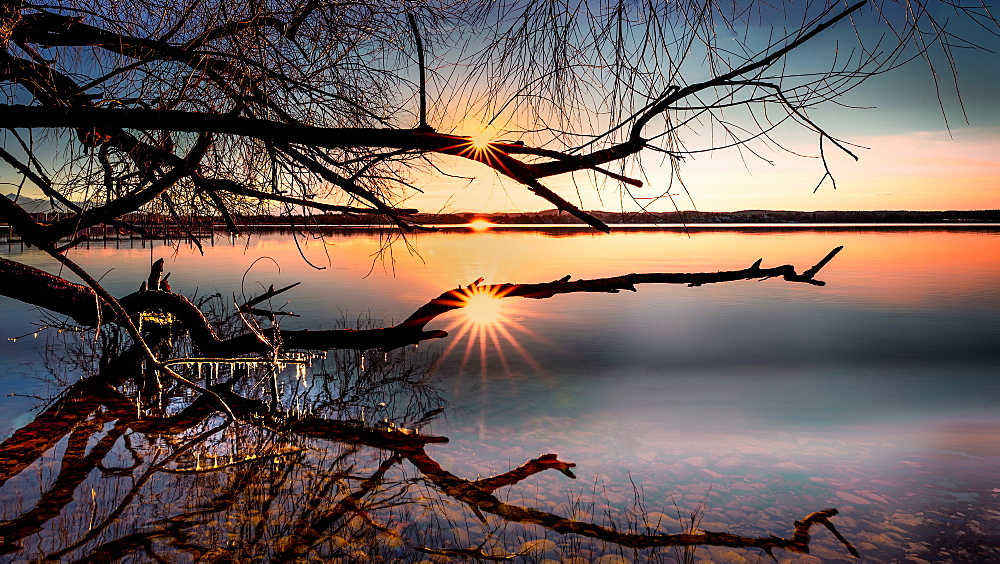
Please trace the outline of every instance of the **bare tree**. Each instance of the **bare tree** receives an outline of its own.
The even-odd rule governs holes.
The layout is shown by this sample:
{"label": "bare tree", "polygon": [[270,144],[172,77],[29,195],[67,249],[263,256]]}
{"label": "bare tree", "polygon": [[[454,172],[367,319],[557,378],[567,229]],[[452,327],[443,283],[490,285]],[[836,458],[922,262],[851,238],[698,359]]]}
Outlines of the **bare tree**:
{"label": "bare tree", "polygon": [[[201,305],[169,290],[158,262],[139,292],[115,298],[72,259],[72,249],[92,226],[146,232],[150,217],[169,218],[196,242],[195,225],[220,218],[231,232],[240,232],[242,217],[279,210],[289,215],[306,211],[375,215],[406,231],[423,228],[406,202],[423,179],[447,174],[456,157],[477,163],[601,231],[609,227],[545,184],[552,177],[585,173],[593,186],[609,182],[622,191],[641,185],[642,154],[665,154],[675,179],[685,155],[735,146],[752,153],[760,143],[780,145],[778,127],[789,123],[814,133],[826,176],[825,146],[851,153],[850,145],[809,117],[811,108],[836,102],[858,85],[914,58],[924,58],[942,87],[954,72],[951,48],[965,45],[945,25],[947,13],[961,14],[995,34],[998,24],[985,4],[895,0],[848,3],[806,0],[799,4],[686,0],[670,2],[343,2],[327,0],[167,0],[31,2],[12,0],[0,3],[0,126],[5,130],[0,155],[17,185],[39,191],[64,213],[41,219],[7,198],[0,198],[0,216],[23,241],[48,253],[84,281],[82,286],[8,259],[0,259],[0,294],[68,316],[78,325],[113,327],[119,339],[103,362],[128,367],[98,381],[114,389],[129,381],[153,400],[145,415],[169,425],[162,399],[181,388],[199,392],[188,414],[202,422],[207,414],[266,428],[290,425],[287,416],[270,413],[265,402],[232,391],[238,377],[224,384],[177,367],[190,363],[291,363],[307,351],[339,349],[393,349],[446,334],[424,326],[477,290],[503,297],[546,298],[569,292],[614,292],[644,283],[702,284],[774,277],[820,285],[815,276],[840,248],[801,272],[790,265],[713,273],[649,273],[594,280],[480,286],[478,281],[430,300],[398,326],[363,330],[307,331],[262,330],[247,320],[243,332],[220,336]],[[438,467],[406,432],[355,428],[342,419],[318,418],[296,428],[296,432],[393,453],[331,512],[316,514],[329,526],[380,483],[388,469],[406,459],[439,488],[477,510],[634,546],[702,543],[803,549],[811,523],[827,524],[835,509],[812,513],[789,539],[737,539],[733,536],[614,540],[611,532],[496,504],[491,494],[504,480],[465,482]],[[301,534],[283,550],[291,557],[315,542],[307,536],[323,529],[312,516],[295,525]],[[277,315],[256,306],[289,288],[271,289],[230,312],[250,319]],[[841,41],[824,62],[796,58],[804,46],[836,37]],[[555,456],[535,459],[512,483],[546,467],[568,470]],[[96,451],[76,475],[68,463],[64,494],[101,458]],[[76,421],[63,429],[73,445],[86,444],[90,432]],[[712,131],[713,145],[687,146],[687,133],[697,129]],[[55,443],[28,441],[7,449],[36,455]],[[20,455],[0,460],[5,479],[23,470]],[[494,139],[479,138],[483,123],[496,128]],[[30,527],[49,518],[44,512],[26,517]],[[151,540],[141,536],[125,539],[141,549]],[[189,350],[177,350],[176,336],[189,338]],[[274,384],[270,405],[281,400]]]}
{"label": "bare tree", "polygon": [[[600,230],[607,226],[543,184],[545,178],[583,171],[606,177],[626,189],[642,182],[622,174],[643,150],[664,152],[675,168],[687,154],[737,145],[753,152],[753,141],[776,142],[775,128],[788,121],[814,132],[819,140],[851,154],[850,148],[808,117],[809,109],[836,100],[861,83],[914,57],[948,64],[957,41],[945,25],[945,9],[995,28],[991,13],[984,6],[891,0],[847,4],[812,0],[778,9],[756,2],[725,4],[708,1],[654,3],[596,2],[386,3],[292,2],[106,2],[4,3],[2,74],[7,103],[0,107],[1,122],[8,130],[0,156],[25,180],[72,213],[53,224],[36,224],[5,202],[3,215],[29,243],[44,246],[94,224],[121,222],[137,210],[156,211],[179,218],[218,214],[236,231],[240,214],[283,208],[381,214],[406,230],[414,227],[404,206],[416,180],[443,164],[434,155],[454,155],[481,163]],[[793,56],[801,46],[835,32],[856,44],[836,46],[827,61],[804,64]],[[477,145],[469,124],[499,124],[499,141]],[[695,127],[714,131],[712,146],[685,148],[685,133]],[[38,152],[60,147],[66,156],[54,165],[43,163]],[[755,29],[776,18],[787,28],[765,32]],[[47,132],[38,139],[20,130]]]}

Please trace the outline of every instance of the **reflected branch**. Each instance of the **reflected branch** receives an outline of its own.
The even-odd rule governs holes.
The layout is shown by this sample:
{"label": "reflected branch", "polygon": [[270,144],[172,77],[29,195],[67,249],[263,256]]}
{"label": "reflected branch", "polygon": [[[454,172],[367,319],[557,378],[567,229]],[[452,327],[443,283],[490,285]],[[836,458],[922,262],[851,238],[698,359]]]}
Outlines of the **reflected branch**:
{"label": "reflected branch", "polygon": [[59,560],[72,551],[83,546],[100,535],[105,529],[118,522],[122,515],[132,506],[133,502],[151,479],[163,470],[165,466],[178,458],[193,447],[202,443],[230,425],[231,421],[227,420],[221,424],[204,431],[187,441],[161,460],[149,466],[143,473],[136,477],[132,486],[122,497],[120,501],[99,524],[93,526],[78,540],[45,559],[50,560]]}
{"label": "reflected branch", "polygon": [[116,400],[127,400],[107,382],[96,378],[87,378],[70,387],[52,405],[36,416],[34,420],[16,431],[0,445],[0,488],[11,478],[19,474],[81,425],[85,425],[88,417],[101,407],[120,405]]}
{"label": "reflected branch", "polygon": [[577,465],[573,463],[569,463],[559,460],[556,454],[546,454],[534,459],[530,460],[513,470],[490,478],[480,479],[470,483],[475,487],[487,493],[491,493],[497,489],[513,485],[535,474],[548,469],[555,469],[572,479],[577,478],[570,469]]}
{"label": "reflected branch", "polygon": [[[493,479],[474,481],[465,480],[445,470],[421,450],[406,454],[407,459],[412,463],[446,494],[467,504],[475,510],[500,516],[509,521],[538,525],[562,534],[570,533],[598,539],[625,547],[637,549],[673,546],[722,546],[734,548],[754,548],[762,550],[773,557],[772,549],[779,548],[796,553],[809,554],[810,532],[812,525],[821,524],[829,529],[854,557],[860,557],[858,552],[836,529],[829,518],[838,514],[838,509],[830,508],[815,512],[794,523],[794,532],[790,538],[773,537],[748,537],[726,533],[702,531],[689,533],[648,535],[625,533],[588,522],[575,520],[539,510],[504,503],[492,494]],[[546,469],[537,463],[544,459],[555,460],[555,455],[545,455],[522,466],[517,470],[536,463],[533,474]],[[487,488],[478,487],[481,482],[487,484]]]}
{"label": "reflected branch", "polygon": [[[333,509],[322,512],[317,516],[306,521],[301,521],[295,528],[295,532],[286,542],[285,546],[272,561],[276,563],[289,562],[305,556],[311,546],[317,542],[329,528],[338,522],[347,514],[360,512],[359,502],[381,484],[385,475],[391,467],[399,463],[401,459],[395,454],[385,460],[372,475],[365,480],[357,489],[338,501]],[[313,502],[318,502],[322,500],[316,497]]]}
{"label": "reflected branch", "polygon": [[35,507],[18,517],[0,522],[0,554],[8,552],[13,548],[15,543],[39,532],[47,522],[58,516],[65,508],[73,502],[76,489],[86,480],[89,475],[100,463],[126,431],[127,427],[123,425],[117,425],[105,435],[87,452],[88,443],[99,435],[104,424],[111,419],[104,413],[79,426],[69,435],[62,458],[61,471],[52,486],[40,496]]}
{"label": "reflected branch", "polygon": [[[815,512],[796,522],[790,537],[754,537],[698,530],[677,534],[637,534],[499,500],[496,490],[515,485],[545,470],[556,470],[573,479],[575,464],[548,453],[500,474],[474,480],[459,478],[426,453],[426,444],[447,442],[447,438],[421,435],[392,425],[370,427],[362,423],[280,412],[261,400],[240,395],[232,389],[250,374],[239,374],[212,387],[232,410],[235,420],[222,417],[217,404],[201,395],[172,417],[134,417],[143,410],[116,392],[95,403],[98,375],[69,387],[62,400],[15,434],[0,451],[20,448],[36,453],[52,450],[60,439],[29,432],[52,420],[52,409],[57,407],[68,421],[75,421],[61,459],[62,472],[34,509],[0,527],[4,537],[3,554],[19,550],[17,544],[60,516],[73,500],[87,495],[86,480],[103,462],[128,431],[147,435],[145,452],[137,452],[134,438],[122,445],[136,461],[153,461],[115,470],[116,475],[132,476],[132,486],[121,492],[112,489],[113,496],[104,517],[72,537],[77,539],[45,556],[49,559],[65,559],[76,551],[87,551],[83,561],[100,561],[140,553],[157,560],[157,548],[165,542],[198,558],[237,558],[248,553],[245,548],[215,546],[209,540],[194,537],[195,530],[207,521],[232,519],[240,504],[250,500],[262,513],[255,515],[256,525],[243,528],[261,540],[265,514],[280,520],[272,506],[287,490],[281,485],[288,482],[293,468],[302,467],[315,448],[275,447],[267,437],[283,437],[282,442],[310,440],[324,453],[313,461],[329,459],[330,469],[320,474],[322,481],[309,488],[308,502],[294,501],[294,519],[281,527],[280,539],[266,559],[278,562],[310,556],[334,534],[342,535],[348,522],[357,516],[356,526],[374,542],[408,543],[415,552],[502,561],[526,554],[483,550],[485,542],[476,548],[427,548],[407,539],[392,527],[377,523],[370,513],[380,508],[410,504],[409,480],[389,481],[388,471],[406,460],[443,495],[467,505],[484,523],[488,514],[503,518],[503,522],[538,526],[562,534],[573,534],[632,549],[677,546],[717,546],[758,549],[773,555],[774,548],[808,554],[813,525],[819,524],[829,529],[854,557],[858,552],[830,520],[839,513],[833,508]],[[176,482],[195,496],[210,493],[207,500],[181,502],[182,510],[157,520],[137,531],[126,526],[118,539],[108,540],[105,535],[142,501],[157,475]],[[222,440],[248,459],[192,467],[193,451]],[[350,457],[360,454],[362,446],[383,454],[378,468],[365,478],[356,477]],[[244,445],[228,437],[244,435],[242,429],[261,429],[258,446]],[[222,490],[199,490],[198,482],[215,476],[225,484]],[[361,480],[360,485],[336,500],[334,492],[348,480]],[[255,498],[254,487],[263,479],[280,481]],[[325,445],[340,444],[347,448],[340,456],[331,457]],[[8,478],[24,473],[28,464],[8,466]],[[117,421],[111,432],[101,435],[106,422]],[[184,386],[174,385],[171,393],[185,393]],[[171,445],[166,453],[158,445]]]}

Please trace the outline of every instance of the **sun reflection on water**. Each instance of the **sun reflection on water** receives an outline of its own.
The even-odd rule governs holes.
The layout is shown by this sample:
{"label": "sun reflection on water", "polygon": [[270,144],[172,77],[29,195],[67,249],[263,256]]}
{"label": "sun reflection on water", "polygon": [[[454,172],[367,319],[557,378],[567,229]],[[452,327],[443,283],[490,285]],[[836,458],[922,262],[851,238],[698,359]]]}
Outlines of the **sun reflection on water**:
{"label": "sun reflection on water", "polygon": [[476,219],[471,221],[468,225],[468,227],[475,231],[481,231],[486,230],[495,225],[489,221],[485,219]]}
{"label": "sun reflection on water", "polygon": [[[488,370],[488,359],[492,356],[500,361],[505,372],[509,373],[511,369],[508,359],[510,351],[514,351],[523,361],[537,370],[542,369],[518,339],[525,337],[533,337],[532,332],[522,324],[523,314],[508,300],[502,300],[507,294],[495,286],[482,286],[474,285],[462,290],[459,300],[461,304],[457,317],[447,330],[452,333],[451,339],[443,354],[447,358],[459,345],[464,348],[459,369],[463,370],[474,356],[478,356],[481,374],[485,375]],[[520,333],[521,337],[514,333]]]}
{"label": "sun reflection on water", "polygon": [[500,322],[503,316],[503,303],[497,295],[487,290],[476,287],[471,290],[469,295],[463,299],[464,304],[461,311],[467,322],[476,325],[488,325]]}

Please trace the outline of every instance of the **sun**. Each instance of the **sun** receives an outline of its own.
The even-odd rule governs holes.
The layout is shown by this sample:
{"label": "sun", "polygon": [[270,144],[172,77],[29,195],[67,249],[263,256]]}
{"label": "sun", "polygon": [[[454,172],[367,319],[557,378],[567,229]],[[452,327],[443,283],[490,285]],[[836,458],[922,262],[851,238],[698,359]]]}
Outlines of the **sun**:
{"label": "sun", "polygon": [[474,150],[479,151],[485,151],[493,141],[489,131],[484,130],[470,137],[470,142]]}
{"label": "sun", "polygon": [[489,221],[485,219],[475,219],[468,223],[468,227],[476,231],[481,231],[486,230],[495,225]]}
{"label": "sun", "polygon": [[540,372],[541,368],[515,335],[515,331],[530,339],[537,340],[538,336],[523,325],[523,314],[505,300],[511,288],[493,285],[479,286],[481,279],[469,286],[453,292],[454,300],[451,305],[456,306],[458,314],[447,330],[453,333],[451,341],[444,350],[442,357],[447,357],[457,348],[463,351],[459,368],[460,373],[474,357],[478,356],[481,376],[485,378],[488,372],[488,358],[493,357],[502,364],[505,372],[510,373],[511,369],[508,360],[509,352],[513,351],[534,369]]}
{"label": "sun", "polygon": [[463,298],[462,314],[470,324],[479,326],[496,324],[503,319],[503,304],[499,297],[487,291],[474,291]]}

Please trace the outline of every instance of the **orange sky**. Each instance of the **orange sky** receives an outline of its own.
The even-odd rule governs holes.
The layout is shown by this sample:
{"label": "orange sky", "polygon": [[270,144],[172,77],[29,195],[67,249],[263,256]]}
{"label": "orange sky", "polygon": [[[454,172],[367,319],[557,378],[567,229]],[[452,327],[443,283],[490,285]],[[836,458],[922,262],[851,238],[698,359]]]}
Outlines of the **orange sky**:
{"label": "orange sky", "polygon": [[[642,159],[646,185],[632,193],[637,202],[621,192],[619,183],[582,174],[558,177],[545,179],[544,184],[583,209],[633,210],[668,192],[677,194],[677,208],[710,211],[732,211],[746,209],[831,210],[967,210],[1000,208],[1000,108],[995,95],[1000,89],[1000,73],[989,71],[1000,66],[1000,43],[997,38],[966,22],[958,22],[956,31],[993,51],[955,50],[956,82],[940,73],[937,84],[924,61],[917,60],[865,82],[836,101],[808,109],[808,116],[833,136],[850,145],[859,158],[857,162],[827,142],[824,150],[837,181],[837,191],[827,179],[817,192],[812,192],[825,173],[819,158],[803,158],[773,147],[753,145],[764,158],[775,161],[772,165],[745,152],[746,160],[734,149],[694,154],[683,162],[681,172],[691,200],[680,186],[670,184],[670,170],[662,166],[662,155],[646,150]],[[498,180],[493,172],[472,164],[445,161],[447,172],[478,177],[474,184],[441,178],[420,186],[427,191],[408,202],[427,211],[535,211],[554,207],[509,180]],[[819,154],[816,134],[804,128],[781,125],[773,134],[790,151],[815,157]],[[721,143],[719,135],[695,130],[680,132],[686,150],[705,149]],[[811,69],[824,48],[821,44],[797,63]],[[664,199],[650,207],[660,212],[674,209],[674,202]],[[479,123],[468,123],[470,131],[457,130],[453,133],[475,135]],[[518,127],[534,129],[529,122]]]}
{"label": "orange sky", "polygon": [[[690,200],[678,186],[671,190],[680,209],[696,208],[705,211],[732,211],[744,209],[836,210],[967,210],[1000,208],[1000,127],[963,127],[948,131],[944,129],[846,137],[847,141],[867,148],[854,150],[860,158],[858,162],[827,147],[827,156],[838,186],[835,191],[828,178],[814,194],[813,190],[825,172],[819,160],[774,152],[764,154],[775,161],[773,165],[750,156],[744,161],[736,150],[725,150],[686,160],[680,172],[691,195]],[[478,178],[474,183],[447,179],[422,187],[426,191],[408,203],[427,211],[535,211],[554,207],[510,180],[497,178],[493,172],[477,164],[446,160],[449,170]],[[545,179],[547,185],[584,209],[637,210],[638,204],[619,192],[618,184],[579,173],[576,187],[571,176]],[[653,198],[668,192],[670,170],[660,166],[659,154],[644,153],[647,182],[631,194],[640,198]],[[816,140],[804,139],[790,148],[802,153],[816,154]],[[674,209],[669,199],[660,200],[650,208],[661,211]]]}

